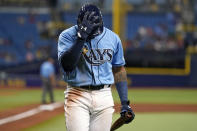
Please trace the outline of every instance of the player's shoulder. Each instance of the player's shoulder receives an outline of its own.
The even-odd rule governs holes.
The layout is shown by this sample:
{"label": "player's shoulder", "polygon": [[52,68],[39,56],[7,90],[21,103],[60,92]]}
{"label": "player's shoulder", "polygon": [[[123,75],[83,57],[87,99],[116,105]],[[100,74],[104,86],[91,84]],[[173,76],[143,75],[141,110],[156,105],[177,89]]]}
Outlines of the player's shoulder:
{"label": "player's shoulder", "polygon": [[106,31],[106,34],[112,38],[119,40],[120,39],[118,35],[119,34],[117,34],[111,30],[106,27],[104,27]]}
{"label": "player's shoulder", "polygon": [[116,41],[119,42],[120,41],[120,37],[117,35],[119,34],[117,34],[111,30],[105,27],[104,30],[106,30],[106,36],[107,38],[111,38],[111,39]]}
{"label": "player's shoulder", "polygon": [[72,40],[75,36],[76,38],[77,26],[75,26],[77,25],[73,26],[69,28],[62,31],[59,36],[61,39],[61,37],[66,38],[72,38]]}

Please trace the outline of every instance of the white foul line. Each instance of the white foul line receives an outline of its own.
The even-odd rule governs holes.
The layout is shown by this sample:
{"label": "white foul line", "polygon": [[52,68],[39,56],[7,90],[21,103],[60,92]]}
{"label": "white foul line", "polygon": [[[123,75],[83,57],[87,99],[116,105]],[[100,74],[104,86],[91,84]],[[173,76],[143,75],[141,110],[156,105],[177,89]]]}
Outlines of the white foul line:
{"label": "white foul line", "polygon": [[64,105],[63,104],[62,102],[56,102],[58,103],[54,103],[46,105],[41,105],[38,107],[27,111],[13,116],[8,117],[1,119],[0,120],[0,125],[1,125],[11,122],[22,119],[28,117],[29,117],[33,115],[37,114],[45,110],[47,110],[51,111]]}

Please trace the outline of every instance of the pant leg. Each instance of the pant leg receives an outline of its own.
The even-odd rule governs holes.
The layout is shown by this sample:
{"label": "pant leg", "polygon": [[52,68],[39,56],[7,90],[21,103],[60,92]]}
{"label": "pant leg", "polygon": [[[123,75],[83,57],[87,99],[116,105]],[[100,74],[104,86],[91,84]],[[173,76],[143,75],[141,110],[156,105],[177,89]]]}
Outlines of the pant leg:
{"label": "pant leg", "polygon": [[65,103],[64,107],[65,111],[66,125],[67,131],[89,131],[90,114],[89,107],[91,103],[91,98],[88,92],[85,92],[81,90],[70,88],[72,89],[67,89],[67,91],[65,91]]}
{"label": "pant leg", "polygon": [[96,91],[92,93],[93,101],[93,112],[91,117],[90,130],[91,131],[110,131],[111,126],[112,122],[112,117],[114,110],[114,104],[112,95],[111,90],[110,88],[106,88],[108,89],[104,89],[97,91]]}
{"label": "pant leg", "polygon": [[46,102],[46,98],[47,88],[48,84],[47,86],[47,80],[43,78],[42,79],[42,104],[45,104]]}
{"label": "pant leg", "polygon": [[112,118],[114,110],[114,108],[112,107],[110,107],[104,110],[99,113],[98,113],[94,116],[92,117],[90,125],[90,131],[110,131],[111,126],[112,122]]}
{"label": "pant leg", "polygon": [[89,131],[89,123],[90,119],[89,112],[88,110],[83,108],[84,107],[73,106],[69,106],[71,107],[66,107],[65,110],[66,126],[67,131]]}
{"label": "pant leg", "polygon": [[55,102],[54,101],[53,91],[53,87],[50,81],[49,80],[48,89],[48,90],[50,98],[51,103]]}

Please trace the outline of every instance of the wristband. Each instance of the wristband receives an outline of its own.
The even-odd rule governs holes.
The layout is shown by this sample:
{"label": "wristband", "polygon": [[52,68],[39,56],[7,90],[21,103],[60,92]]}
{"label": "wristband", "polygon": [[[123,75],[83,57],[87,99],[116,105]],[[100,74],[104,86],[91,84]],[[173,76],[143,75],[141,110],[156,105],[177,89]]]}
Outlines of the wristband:
{"label": "wristband", "polygon": [[125,81],[116,83],[115,82],[116,88],[117,89],[120,99],[122,105],[126,103],[128,100],[128,90],[127,83],[128,82]]}

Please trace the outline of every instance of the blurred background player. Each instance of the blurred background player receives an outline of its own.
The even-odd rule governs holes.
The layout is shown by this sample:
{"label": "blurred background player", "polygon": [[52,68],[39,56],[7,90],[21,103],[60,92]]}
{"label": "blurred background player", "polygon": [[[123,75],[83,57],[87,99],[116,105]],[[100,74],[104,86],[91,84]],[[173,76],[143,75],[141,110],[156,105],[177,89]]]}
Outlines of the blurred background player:
{"label": "blurred background player", "polygon": [[48,58],[47,61],[46,61],[41,65],[40,69],[40,73],[42,81],[42,91],[43,89],[42,98],[42,104],[46,104],[47,103],[46,100],[46,96],[48,92],[50,97],[50,102],[53,103],[54,101],[53,89],[56,85],[55,80],[55,69],[53,63],[54,65],[54,60],[52,58]]}
{"label": "blurred background player", "polygon": [[78,15],[77,25],[71,27],[65,30],[60,34],[58,44],[58,56],[60,64],[63,69],[64,73],[64,79],[68,84],[67,88],[65,92],[65,107],[66,126],[68,131],[110,131],[110,130],[114,108],[113,109],[114,104],[112,95],[111,90],[111,86],[114,82],[114,79],[121,103],[121,116],[125,116],[127,112],[132,116],[124,123],[129,123],[134,119],[135,115],[131,108],[129,104],[128,97],[127,77],[126,72],[124,67],[125,63],[123,52],[122,44],[119,37],[115,33],[103,26],[103,21],[102,15],[100,9],[96,6],[92,4],[84,4],[81,8]]}

